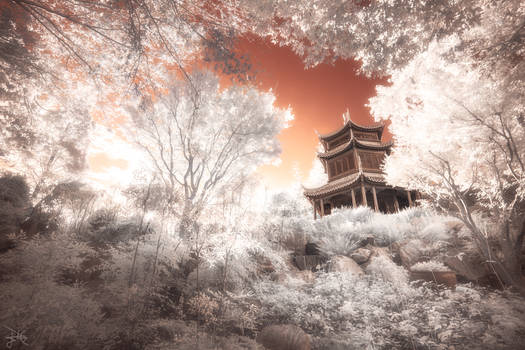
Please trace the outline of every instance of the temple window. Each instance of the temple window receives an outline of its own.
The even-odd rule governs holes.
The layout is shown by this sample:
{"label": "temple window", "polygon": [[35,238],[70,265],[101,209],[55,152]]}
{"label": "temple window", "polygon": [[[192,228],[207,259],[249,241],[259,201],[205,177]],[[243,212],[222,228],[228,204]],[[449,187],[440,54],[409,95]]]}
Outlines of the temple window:
{"label": "temple window", "polygon": [[384,153],[382,152],[368,152],[360,151],[359,153],[361,160],[362,166],[364,169],[379,170],[381,167],[384,157]]}

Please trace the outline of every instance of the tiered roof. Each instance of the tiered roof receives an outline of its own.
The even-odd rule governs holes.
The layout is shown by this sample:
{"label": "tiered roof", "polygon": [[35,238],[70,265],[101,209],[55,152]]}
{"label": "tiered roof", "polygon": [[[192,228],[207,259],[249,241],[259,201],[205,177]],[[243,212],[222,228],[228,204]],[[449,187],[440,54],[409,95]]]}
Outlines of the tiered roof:
{"label": "tiered roof", "polygon": [[324,141],[328,141],[337,137],[347,131],[351,128],[358,131],[377,131],[378,133],[379,139],[381,139],[385,124],[381,122],[379,123],[375,123],[369,126],[365,126],[357,124],[348,118],[344,124],[341,128],[333,132],[326,134],[320,134],[319,139]]}
{"label": "tiered roof", "polygon": [[[319,135],[319,139],[324,143],[328,142],[337,138],[345,133],[350,133],[350,140],[327,151],[318,153],[318,156],[326,167],[326,160],[330,159],[349,150],[354,147],[362,149],[377,150],[383,150],[388,151],[393,144],[393,141],[384,142],[380,142],[384,128],[384,123],[376,123],[369,126],[365,126],[354,123],[349,117],[348,112],[344,116],[344,125],[339,129],[331,133]],[[337,179],[333,180],[320,187],[311,189],[305,188],[304,191],[305,196],[311,199],[316,199],[342,191],[349,189],[357,183],[361,181],[373,185],[387,185],[384,178],[381,173],[364,172],[360,170]],[[349,130],[368,132],[374,131],[378,133],[378,141],[356,139],[354,133]]]}
{"label": "tiered roof", "polygon": [[384,178],[380,174],[374,173],[362,172],[358,172],[346,176],[330,182],[320,187],[311,189],[305,188],[304,191],[305,196],[312,199],[315,199],[341,191],[350,188],[361,179],[366,183],[373,185],[386,185]]}
{"label": "tiered roof", "polygon": [[318,157],[322,159],[329,159],[334,157],[341,153],[345,152],[346,150],[350,149],[355,146],[359,148],[375,150],[388,150],[394,143],[390,141],[383,143],[379,141],[370,141],[358,140],[353,136],[349,141],[343,144],[338,146],[331,150],[324,152],[318,153]]}

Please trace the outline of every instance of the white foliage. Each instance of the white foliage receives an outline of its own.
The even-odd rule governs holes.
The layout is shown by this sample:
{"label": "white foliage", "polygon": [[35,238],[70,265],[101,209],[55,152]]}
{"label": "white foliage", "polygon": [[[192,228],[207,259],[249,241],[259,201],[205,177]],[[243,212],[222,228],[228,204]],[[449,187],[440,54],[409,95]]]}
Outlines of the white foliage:
{"label": "white foliage", "polygon": [[411,266],[410,269],[412,271],[449,271],[449,267],[448,269],[443,263],[438,261],[430,260],[431,261],[421,262],[417,263]]}
{"label": "white foliage", "polygon": [[316,156],[313,161],[311,169],[306,180],[303,184],[306,188],[313,188],[322,186],[328,182],[328,176],[320,160]]}
{"label": "white foliage", "polygon": [[206,207],[222,204],[225,195],[238,190],[259,165],[270,162],[278,156],[281,150],[276,135],[284,128],[292,117],[290,111],[274,107],[275,96],[270,92],[263,93],[255,89],[236,86],[220,90],[218,78],[210,71],[194,72],[191,82],[174,82],[167,95],[162,96],[157,102],[153,102],[144,110],[128,108],[133,117],[128,127],[136,143],[145,156],[152,172],[162,181],[170,195],[182,202],[182,216],[191,220],[200,216]]}
{"label": "white foliage", "polygon": [[320,243],[323,250],[331,254],[349,255],[352,251],[358,247],[359,243],[369,237],[373,237],[377,245],[385,246],[401,240],[412,238],[427,238],[431,232],[431,241],[438,240],[438,237],[447,237],[448,228],[442,223],[451,219],[445,216],[436,215],[432,211],[421,208],[409,208],[395,214],[384,214],[378,213],[367,207],[359,207],[355,209],[350,208],[335,210],[332,214],[314,222],[305,218],[305,228],[312,240]]}
{"label": "white foliage", "polygon": [[366,268],[366,272],[377,278],[379,278],[391,283],[397,287],[406,287],[408,283],[408,274],[406,270],[402,267],[395,264],[392,260],[385,256],[379,255],[381,256],[373,257],[371,262]]}

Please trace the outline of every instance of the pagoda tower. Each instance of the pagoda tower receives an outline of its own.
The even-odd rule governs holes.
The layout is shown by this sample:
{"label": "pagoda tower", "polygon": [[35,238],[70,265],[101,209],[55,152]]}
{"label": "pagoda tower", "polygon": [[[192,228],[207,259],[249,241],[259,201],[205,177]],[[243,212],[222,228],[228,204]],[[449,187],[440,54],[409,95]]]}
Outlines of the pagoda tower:
{"label": "pagoda tower", "polygon": [[404,208],[413,206],[417,193],[398,187],[387,185],[381,168],[384,158],[391,152],[392,142],[381,142],[384,126],[383,122],[368,126],[358,125],[351,120],[348,111],[343,116],[344,125],[340,129],[325,135],[319,135],[319,139],[325,151],[317,154],[328,176],[328,183],[318,188],[305,189],[304,194],[312,204],[314,208],[314,217],[327,215],[334,208],[363,205],[385,213],[394,213]]}

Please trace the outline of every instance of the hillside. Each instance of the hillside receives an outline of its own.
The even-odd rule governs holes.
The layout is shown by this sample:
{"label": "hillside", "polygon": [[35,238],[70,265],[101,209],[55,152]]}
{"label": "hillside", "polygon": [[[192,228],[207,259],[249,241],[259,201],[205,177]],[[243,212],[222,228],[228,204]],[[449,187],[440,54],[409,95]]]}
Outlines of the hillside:
{"label": "hillside", "polygon": [[[11,348],[52,349],[249,349],[263,348],[254,340],[266,326],[288,324],[298,326],[310,336],[311,349],[519,349],[525,336],[524,298],[500,287],[494,275],[479,262],[467,230],[455,219],[438,215],[419,207],[388,215],[376,213],[367,208],[339,210],[321,220],[313,221],[305,204],[282,195],[275,198],[262,213],[237,216],[237,221],[224,226],[208,225],[199,240],[180,239],[173,230],[163,234],[157,222],[142,223],[140,218],[114,208],[102,208],[85,213],[83,221],[54,219],[55,226],[49,224],[49,215],[41,215],[53,229],[29,235],[15,231],[8,235],[9,248],[0,253],[0,298],[5,301],[0,307],[1,336]],[[443,270],[457,272],[457,278],[436,285],[436,277]],[[432,279],[411,281],[415,271],[431,271]]]}

